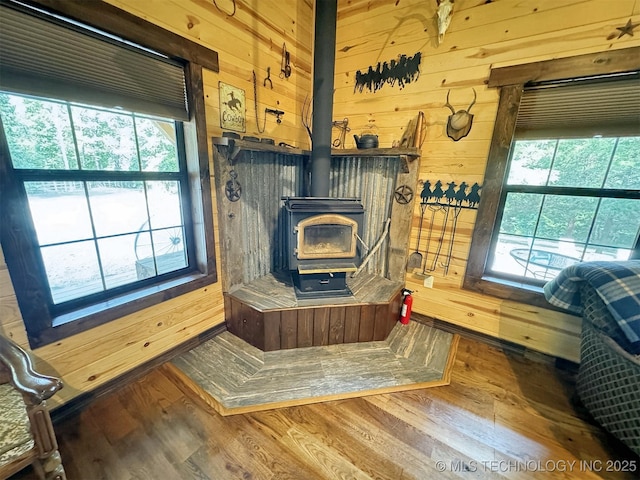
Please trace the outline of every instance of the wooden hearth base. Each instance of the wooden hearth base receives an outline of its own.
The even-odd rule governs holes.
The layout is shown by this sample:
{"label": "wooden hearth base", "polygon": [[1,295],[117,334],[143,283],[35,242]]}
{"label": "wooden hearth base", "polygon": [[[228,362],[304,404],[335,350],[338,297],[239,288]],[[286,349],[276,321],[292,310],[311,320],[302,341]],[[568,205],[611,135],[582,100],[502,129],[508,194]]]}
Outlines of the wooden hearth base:
{"label": "wooden hearth base", "polygon": [[287,274],[270,274],[225,294],[225,317],[229,331],[246,342],[264,351],[304,347],[385,340],[398,320],[402,297],[402,284],[363,272],[347,282],[353,296],[344,298],[309,300],[296,300],[290,278]]}

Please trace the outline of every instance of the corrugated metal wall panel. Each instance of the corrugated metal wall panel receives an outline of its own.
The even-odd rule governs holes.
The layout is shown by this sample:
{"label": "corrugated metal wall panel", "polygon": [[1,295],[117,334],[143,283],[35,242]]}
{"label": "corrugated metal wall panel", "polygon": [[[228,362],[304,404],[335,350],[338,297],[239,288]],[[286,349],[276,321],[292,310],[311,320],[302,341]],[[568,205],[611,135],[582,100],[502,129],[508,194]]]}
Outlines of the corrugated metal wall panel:
{"label": "corrugated metal wall panel", "polygon": [[[243,263],[243,282],[248,283],[271,272],[285,269],[287,265],[285,218],[282,209],[282,196],[304,196],[304,159],[299,156],[261,152],[246,152],[234,167],[242,188],[242,222],[243,238],[239,239],[247,256]],[[399,165],[397,158],[381,157],[333,157],[330,175],[330,197],[360,198],[365,208],[364,233],[361,241],[372,249],[383,231],[386,220],[389,216]],[[384,277],[387,273],[388,238],[364,270]]]}
{"label": "corrugated metal wall panel", "polygon": [[[386,220],[389,216],[399,163],[396,158],[382,157],[333,157],[332,162],[330,195],[337,197],[355,197],[360,198],[365,209],[364,232],[362,240],[368,248],[373,248],[383,231]],[[387,274],[387,261],[388,239],[365,267],[365,271],[382,276]]]}
{"label": "corrugated metal wall panel", "polygon": [[243,282],[248,283],[275,270],[282,270],[286,263],[284,234],[284,218],[281,212],[282,196],[301,196],[303,183],[303,159],[298,156],[270,153],[260,153],[254,152],[236,164],[235,170],[238,174],[238,180],[242,186],[242,201],[243,238],[237,240],[244,243],[243,251],[247,252],[247,257],[243,263]]}

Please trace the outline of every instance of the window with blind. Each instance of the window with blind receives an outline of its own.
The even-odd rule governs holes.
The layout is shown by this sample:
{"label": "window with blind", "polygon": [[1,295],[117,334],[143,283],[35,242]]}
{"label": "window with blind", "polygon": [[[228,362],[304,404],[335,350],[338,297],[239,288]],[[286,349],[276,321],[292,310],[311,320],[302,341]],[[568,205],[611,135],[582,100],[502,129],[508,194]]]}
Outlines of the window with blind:
{"label": "window with blind", "polygon": [[485,234],[475,233],[464,287],[508,298],[527,300],[565,267],[583,261],[606,260],[624,260],[638,257],[640,250],[640,106],[640,77],[637,72],[537,84],[529,84],[520,90],[510,87],[516,94],[509,101],[517,100],[517,115],[512,117],[512,138],[504,159],[494,156],[495,165],[489,165],[488,170],[500,183],[486,179],[484,184],[497,201],[493,212],[479,212],[479,223],[493,217],[493,224],[476,226],[478,230],[484,229]]}
{"label": "window with blind", "polygon": [[189,180],[189,172],[202,172],[201,164],[209,161],[185,150],[185,130],[193,131],[187,96],[188,84],[184,64],[83,25],[21,5],[3,4],[1,10],[0,102],[3,192],[3,250],[32,346],[37,346],[216,281],[212,237],[212,219],[202,215],[194,221],[192,212],[210,212],[210,192],[195,191]]}

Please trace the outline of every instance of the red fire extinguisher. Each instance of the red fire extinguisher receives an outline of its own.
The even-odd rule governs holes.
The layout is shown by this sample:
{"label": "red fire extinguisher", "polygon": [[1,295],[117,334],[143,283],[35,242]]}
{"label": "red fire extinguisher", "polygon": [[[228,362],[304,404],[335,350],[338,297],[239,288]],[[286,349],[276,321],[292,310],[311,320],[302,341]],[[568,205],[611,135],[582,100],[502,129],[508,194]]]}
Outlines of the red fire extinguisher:
{"label": "red fire extinguisher", "polygon": [[402,292],[403,296],[402,306],[400,314],[400,322],[403,324],[408,324],[410,319],[412,308],[413,298],[411,294],[413,293],[412,291],[404,288]]}

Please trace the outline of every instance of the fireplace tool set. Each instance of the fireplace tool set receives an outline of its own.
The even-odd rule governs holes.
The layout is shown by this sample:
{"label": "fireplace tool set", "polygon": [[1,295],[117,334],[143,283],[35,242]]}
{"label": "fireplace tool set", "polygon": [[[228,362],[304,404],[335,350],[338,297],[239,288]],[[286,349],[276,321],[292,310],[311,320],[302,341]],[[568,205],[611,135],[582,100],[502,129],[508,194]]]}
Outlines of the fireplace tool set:
{"label": "fireplace tool set", "polygon": [[[457,185],[454,181],[447,183],[447,189],[443,190],[443,182],[439,180],[432,186],[430,180],[422,181],[423,187],[421,194],[420,216],[416,249],[409,257],[407,263],[407,271],[411,272],[422,267],[421,275],[425,276],[439,267],[443,267],[444,275],[448,274],[453,252],[458,219],[461,212],[466,209],[476,210],[480,199],[479,191],[482,187],[478,183],[474,183],[468,192],[469,185],[464,181]],[[427,237],[424,257],[420,249],[424,218],[428,209],[430,216],[427,228]],[[437,243],[431,261],[429,257],[433,240]],[[449,230],[447,247],[445,237]],[[442,221],[437,223],[437,217],[442,217]],[[443,248],[446,248],[446,254],[443,254]],[[440,259],[444,256],[444,260]]]}

